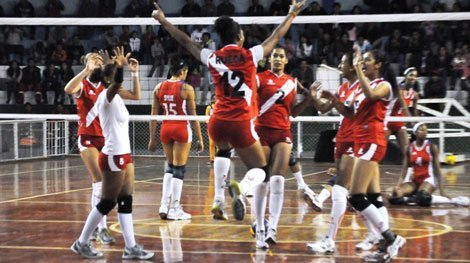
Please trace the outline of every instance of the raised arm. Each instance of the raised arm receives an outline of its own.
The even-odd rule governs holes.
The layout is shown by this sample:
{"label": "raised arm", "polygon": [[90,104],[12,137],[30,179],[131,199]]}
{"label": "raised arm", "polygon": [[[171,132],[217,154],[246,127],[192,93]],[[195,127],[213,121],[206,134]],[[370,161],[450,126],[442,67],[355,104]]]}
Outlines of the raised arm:
{"label": "raised arm", "polygon": [[352,118],[354,115],[354,111],[352,107],[353,106],[349,107],[347,106],[343,103],[339,101],[337,95],[330,92],[331,91],[325,90],[323,91],[322,92],[321,97],[324,98],[328,99],[333,107],[342,115],[345,117],[350,118]]}
{"label": "raised arm", "polygon": [[201,62],[200,53],[202,49],[196,42],[192,41],[190,37],[184,32],[180,30],[172,24],[167,20],[163,11],[156,2],[154,4],[156,9],[152,13],[152,17],[160,23],[177,42],[185,48],[197,59]]}
{"label": "raised arm", "polygon": [[[148,150],[153,152],[156,150],[155,137],[155,133],[157,124],[157,120],[151,120],[149,124],[149,137],[150,135],[149,141]],[[155,88],[152,94],[153,96],[152,106],[151,111],[151,115],[159,115],[160,105],[158,98],[158,94],[160,89],[161,83],[159,83]]]}
{"label": "raised arm", "polygon": [[286,34],[295,18],[301,10],[306,1],[304,0],[298,3],[296,0],[292,0],[290,7],[289,12],[282,23],[276,28],[273,32],[261,45],[263,47],[264,57],[268,56],[280,40]]}
{"label": "raised arm", "polygon": [[124,47],[120,46],[122,47],[115,47],[114,51],[116,55],[115,59],[116,71],[114,75],[114,78],[110,86],[106,89],[106,93],[107,101],[110,102],[114,99],[115,96],[121,89],[123,81],[123,68],[126,63],[127,65],[127,62],[130,56],[129,52],[125,57],[124,52]]}
{"label": "raised arm", "polygon": [[141,96],[141,90],[139,77],[138,73],[139,63],[136,59],[130,57],[128,67],[132,77],[132,85],[133,89],[131,90],[121,88],[119,91],[119,95],[124,99],[133,100],[140,100]]}

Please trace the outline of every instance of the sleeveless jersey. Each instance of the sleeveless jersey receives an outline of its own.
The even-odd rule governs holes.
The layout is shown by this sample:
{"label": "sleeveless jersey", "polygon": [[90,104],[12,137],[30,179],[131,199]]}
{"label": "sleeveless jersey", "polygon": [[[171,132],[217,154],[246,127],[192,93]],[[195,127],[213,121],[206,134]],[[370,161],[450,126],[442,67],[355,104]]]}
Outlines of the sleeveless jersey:
{"label": "sleeveless jersey", "polygon": [[[354,118],[348,118],[342,117],[338,131],[336,137],[336,142],[350,142],[354,141],[353,130]],[[338,90],[339,102],[344,103],[346,107],[351,107],[352,101],[354,97],[350,96],[359,88],[359,80],[351,84],[347,81],[340,86]]]}
{"label": "sleeveless jersey", "polygon": [[431,151],[431,147],[432,143],[428,140],[425,140],[422,146],[418,147],[415,142],[411,143],[409,150],[409,160],[414,172],[414,179],[419,181],[418,177],[419,178],[426,179],[427,177],[434,176],[433,165],[433,159]]}
{"label": "sleeveless jersey", "polygon": [[[395,98],[390,102],[390,106],[388,111],[387,112],[387,116],[404,116],[404,112],[397,98]],[[412,104],[416,93],[413,89],[405,90],[407,89],[400,89],[402,96],[407,107],[413,106]]]}
{"label": "sleeveless jersey", "polygon": [[247,50],[236,45],[228,45],[214,52],[208,49],[202,49],[201,54],[201,61],[208,66],[215,85],[216,102],[212,118],[230,121],[238,121],[249,120],[253,118],[257,115],[256,99],[257,95],[256,84],[256,69],[258,61],[262,59],[263,55],[263,48],[259,45]]}
{"label": "sleeveless jersey", "polygon": [[387,145],[384,132],[384,120],[389,102],[393,96],[393,92],[390,84],[381,78],[370,82],[371,89],[375,89],[380,83],[386,83],[390,89],[390,93],[389,98],[375,100],[367,99],[364,94],[361,87],[354,92],[354,107],[355,113],[354,134],[355,142],[360,143],[373,143],[383,147]]}
{"label": "sleeveless jersey", "polygon": [[290,119],[290,108],[293,100],[295,99],[297,82],[294,78],[286,74],[283,74],[279,76],[274,73],[270,70],[265,71],[257,74],[258,86],[258,98],[259,114],[255,122],[255,126],[263,126],[278,129],[290,129],[291,124]]}
{"label": "sleeveless jersey", "polygon": [[[185,83],[183,81],[171,80],[165,80],[160,86],[158,97],[159,102],[163,109],[163,115],[187,115],[186,108],[186,100],[181,97],[182,88]],[[166,125],[171,124],[181,124],[185,125],[189,123],[189,121],[166,120],[161,123]]]}
{"label": "sleeveless jersey", "polygon": [[[77,109],[77,113],[79,117],[78,126],[78,135],[103,136],[101,127],[99,122],[98,113],[94,106],[97,99],[100,94],[105,88],[104,84],[100,82],[96,86],[87,79],[81,80],[81,89],[80,93],[76,98]],[[87,124],[86,120],[88,115],[94,120],[89,126],[85,125]]]}

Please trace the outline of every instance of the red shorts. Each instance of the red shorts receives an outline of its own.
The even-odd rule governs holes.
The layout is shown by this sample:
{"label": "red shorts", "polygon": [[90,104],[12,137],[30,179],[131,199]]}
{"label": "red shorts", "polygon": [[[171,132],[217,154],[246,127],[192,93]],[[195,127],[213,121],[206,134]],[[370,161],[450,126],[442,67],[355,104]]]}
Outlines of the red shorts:
{"label": "red shorts", "polygon": [[255,129],[260,138],[260,143],[264,146],[274,147],[277,143],[286,143],[292,145],[292,138],[291,131],[286,129],[277,129],[261,126],[255,126]]}
{"label": "red shorts", "polygon": [[382,146],[372,143],[357,143],[354,145],[354,149],[355,157],[364,160],[379,162],[382,160],[385,155],[386,151],[386,146]]}
{"label": "red shorts", "polygon": [[240,121],[229,121],[221,120],[214,118],[210,118],[208,125],[208,129],[210,138],[216,143],[224,142],[229,143],[232,147],[237,148],[245,148],[255,143],[259,138],[255,130],[254,125],[252,120]]}
{"label": "red shorts", "polygon": [[78,140],[78,147],[80,151],[81,152],[87,149],[88,148],[96,148],[99,152],[104,146],[105,140],[103,136],[95,136],[83,134],[84,135],[79,135]]}
{"label": "red shorts", "polygon": [[340,160],[343,154],[347,155],[354,156],[354,142],[336,142],[334,150],[334,154],[335,160]]}
{"label": "red shorts", "polygon": [[99,166],[102,172],[118,172],[124,170],[129,163],[133,163],[133,160],[131,154],[115,155],[114,156],[101,153],[100,152],[99,159]]}
{"label": "red shorts", "polygon": [[406,129],[406,126],[404,122],[388,122],[387,121],[386,130],[388,130],[393,134],[402,129]]}
{"label": "red shorts", "polygon": [[167,144],[175,142],[186,143],[191,143],[192,139],[192,132],[191,127],[187,124],[176,124],[178,125],[170,124],[162,124],[160,132],[160,138],[162,143]]}

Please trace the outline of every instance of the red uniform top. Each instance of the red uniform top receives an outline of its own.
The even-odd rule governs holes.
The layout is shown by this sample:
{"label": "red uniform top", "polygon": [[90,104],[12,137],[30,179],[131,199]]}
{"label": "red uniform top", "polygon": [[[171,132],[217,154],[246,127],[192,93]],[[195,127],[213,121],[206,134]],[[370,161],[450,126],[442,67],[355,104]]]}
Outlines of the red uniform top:
{"label": "red uniform top", "polygon": [[258,97],[259,115],[255,121],[255,125],[268,127],[278,129],[290,129],[291,124],[290,119],[290,109],[292,102],[295,98],[296,92],[296,86],[297,84],[295,79],[287,74],[277,75],[270,70],[265,71],[257,74],[258,86]]}
{"label": "red uniform top", "polygon": [[[354,141],[353,130],[354,118],[346,118],[344,116],[340,122],[340,125],[336,137],[336,142],[350,142]],[[339,97],[338,100],[342,103],[349,107],[351,106],[353,98],[352,94],[359,88],[359,81],[354,82],[351,86],[347,80],[339,87],[338,92]]]}
{"label": "red uniform top", "polygon": [[[404,116],[404,112],[397,98],[394,98],[390,104],[392,106],[388,113],[386,114],[389,116]],[[416,92],[412,89],[407,90],[405,89],[400,89],[400,91],[404,100],[404,101],[407,106],[408,107],[412,106],[413,100],[415,96]]]}
{"label": "red uniform top", "polygon": [[384,120],[388,105],[393,96],[393,92],[390,84],[381,78],[370,82],[371,89],[375,89],[380,83],[385,83],[389,86],[390,90],[389,98],[385,98],[376,100],[367,99],[364,94],[361,87],[356,90],[354,99],[355,119],[354,128],[353,126],[355,142],[360,143],[373,143],[382,146],[387,146],[387,141],[385,140],[384,127]]}
{"label": "red uniform top", "polygon": [[258,61],[262,59],[263,55],[263,48],[259,45],[249,49],[245,49],[235,45],[228,45],[216,51],[205,49],[201,50],[201,59],[208,67],[213,79],[216,89],[216,102],[212,117],[221,120],[236,121],[249,120],[257,115],[257,109],[255,102],[257,96],[256,85],[256,69]]}
{"label": "red uniform top", "polygon": [[411,143],[409,150],[409,161],[413,169],[414,173],[414,181],[422,181],[430,176],[434,176],[433,165],[433,157],[431,151],[431,147],[432,143],[428,140],[425,140],[422,146],[418,147],[415,142]]}
{"label": "red uniform top", "polygon": [[[186,108],[186,101],[181,97],[182,87],[186,84],[182,81],[170,80],[165,80],[160,86],[158,95],[158,99],[161,106],[162,106],[164,115],[187,115]],[[189,121],[166,120],[161,123],[164,124],[182,124],[186,125]]]}
{"label": "red uniform top", "polygon": [[[77,113],[79,117],[78,126],[78,135],[103,136],[102,131],[99,120],[98,116],[98,110],[94,106],[99,94],[105,89],[105,85],[101,82],[95,85],[87,79],[81,81],[82,87],[80,93],[76,98],[77,109]],[[95,120],[87,127],[87,117]]]}

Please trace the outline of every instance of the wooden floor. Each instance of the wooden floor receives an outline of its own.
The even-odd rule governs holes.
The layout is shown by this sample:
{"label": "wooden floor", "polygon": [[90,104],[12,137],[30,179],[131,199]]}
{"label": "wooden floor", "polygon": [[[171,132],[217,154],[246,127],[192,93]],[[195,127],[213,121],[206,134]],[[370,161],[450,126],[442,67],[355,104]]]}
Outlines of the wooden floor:
{"label": "wooden floor", "polygon": [[[366,230],[360,219],[352,211],[347,213],[337,237],[337,251],[333,256],[324,257],[311,254],[306,247],[306,242],[319,239],[326,231],[329,218],[330,199],[326,203],[322,213],[313,212],[297,195],[295,179],[288,175],[286,182],[286,191],[283,211],[278,232],[279,243],[266,252],[256,251],[253,238],[249,235],[250,216],[240,223],[231,218],[227,221],[214,221],[209,214],[213,197],[213,171],[204,158],[191,158],[188,164],[182,199],[183,208],[193,216],[191,221],[176,222],[159,220],[157,213],[160,202],[164,160],[157,158],[136,158],[136,184],[134,198],[134,221],[137,241],[148,249],[156,252],[155,262],[348,262],[361,262],[361,257],[354,249],[355,243],[363,238]],[[0,262],[82,262],[81,258],[70,251],[69,247],[79,235],[90,208],[90,180],[82,162],[77,156],[64,159],[54,159],[2,164],[0,174]],[[392,229],[409,240],[395,262],[470,262],[470,208],[447,206],[425,208],[389,206]],[[470,195],[470,176],[467,165],[445,167],[444,174],[449,196]],[[105,259],[97,262],[120,262],[124,244],[117,221],[116,211],[112,211],[107,222],[118,242],[114,245],[97,247],[105,252]],[[302,160],[305,181],[317,191],[328,178],[325,172],[329,165],[314,163],[310,160]],[[396,181],[399,166],[382,166],[383,189],[390,188]],[[245,168],[239,161],[234,161],[232,173],[236,179],[242,178]]]}

